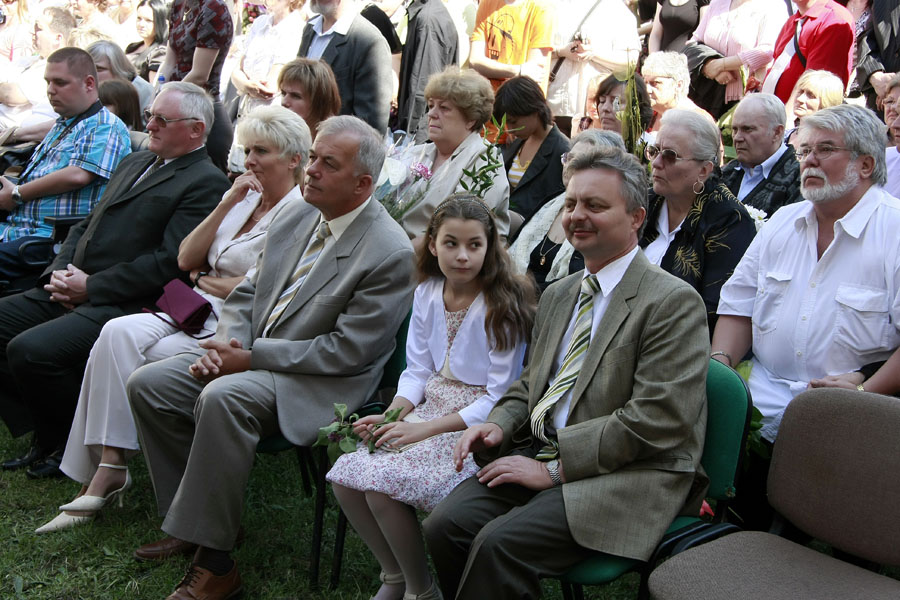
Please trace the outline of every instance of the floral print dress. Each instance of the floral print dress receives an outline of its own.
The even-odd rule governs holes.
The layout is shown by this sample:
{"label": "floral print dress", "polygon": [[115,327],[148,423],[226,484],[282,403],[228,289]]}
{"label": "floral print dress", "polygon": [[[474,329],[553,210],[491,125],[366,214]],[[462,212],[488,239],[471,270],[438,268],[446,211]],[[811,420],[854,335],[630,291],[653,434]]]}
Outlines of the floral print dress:
{"label": "floral print dress", "polygon": [[[380,449],[370,455],[367,444],[360,444],[355,453],[341,455],[326,477],[330,482],[361,491],[377,491],[416,508],[429,512],[460,483],[477,472],[478,468],[470,456],[466,458],[461,472],[456,472],[452,458],[452,450],[463,433],[459,431],[440,434],[407,446],[400,453]],[[433,372],[426,383],[423,401],[403,419],[409,422],[419,422],[431,420],[455,413],[472,403],[487,392],[485,387],[467,384],[444,375],[448,371],[446,363],[440,372]],[[444,311],[447,327],[448,351],[467,312],[467,308],[456,312]]]}

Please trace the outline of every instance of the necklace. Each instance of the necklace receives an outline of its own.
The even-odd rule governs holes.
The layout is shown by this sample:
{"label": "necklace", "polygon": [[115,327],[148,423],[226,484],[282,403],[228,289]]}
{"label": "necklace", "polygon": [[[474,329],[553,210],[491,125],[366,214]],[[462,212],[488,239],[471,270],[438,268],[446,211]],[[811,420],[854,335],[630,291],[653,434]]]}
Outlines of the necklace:
{"label": "necklace", "polygon": [[561,242],[554,242],[550,248],[545,251],[544,249],[546,242],[549,239],[549,235],[545,236],[539,248],[540,260],[539,262],[540,266],[544,266],[546,262],[547,255],[551,252],[557,247],[561,245]]}

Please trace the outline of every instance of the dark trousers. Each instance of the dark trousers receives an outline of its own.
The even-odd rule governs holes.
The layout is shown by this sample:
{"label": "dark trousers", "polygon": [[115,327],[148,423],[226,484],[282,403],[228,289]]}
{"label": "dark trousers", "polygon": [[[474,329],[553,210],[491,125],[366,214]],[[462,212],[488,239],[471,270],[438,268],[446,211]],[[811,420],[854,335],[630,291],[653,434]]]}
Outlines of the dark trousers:
{"label": "dark trousers", "polygon": [[472,476],[455,488],[423,523],[427,542],[445,598],[472,599],[493,598],[513,599],[538,598],[541,594],[539,579],[560,576],[584,558],[586,550],[575,542],[568,527],[561,487],[536,492],[515,484],[503,484],[491,489]]}
{"label": "dark trousers", "polygon": [[27,298],[23,293],[0,299],[0,379],[6,383],[0,388],[0,415],[14,437],[34,429],[35,441],[45,449],[51,450],[62,446],[67,439],[78,397],[87,359],[103,325],[54,303]]}
{"label": "dark trousers", "polygon": [[209,133],[206,143],[207,151],[213,163],[225,173],[228,174],[227,163],[228,156],[233,140],[233,129],[231,120],[222,102],[216,101],[214,104],[214,121]]}
{"label": "dark trousers", "polygon": [[[44,240],[49,242],[48,238],[37,236],[27,236],[8,242],[0,242],[0,279],[8,280],[14,280],[29,274],[39,274],[46,266],[31,267],[26,265],[20,253],[20,247],[26,242],[34,240]],[[42,246],[26,251],[24,258],[28,260],[45,261],[50,257],[49,246]]]}

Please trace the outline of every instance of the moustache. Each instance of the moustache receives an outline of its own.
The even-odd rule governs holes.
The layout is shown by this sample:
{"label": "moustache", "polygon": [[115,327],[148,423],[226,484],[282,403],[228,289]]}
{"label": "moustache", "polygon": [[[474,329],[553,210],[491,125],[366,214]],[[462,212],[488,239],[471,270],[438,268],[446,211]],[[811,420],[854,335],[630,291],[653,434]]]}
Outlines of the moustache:
{"label": "moustache", "polygon": [[808,177],[816,177],[826,181],[826,176],[824,172],[820,169],[813,167],[809,167],[803,171],[801,178],[801,183],[805,183]]}

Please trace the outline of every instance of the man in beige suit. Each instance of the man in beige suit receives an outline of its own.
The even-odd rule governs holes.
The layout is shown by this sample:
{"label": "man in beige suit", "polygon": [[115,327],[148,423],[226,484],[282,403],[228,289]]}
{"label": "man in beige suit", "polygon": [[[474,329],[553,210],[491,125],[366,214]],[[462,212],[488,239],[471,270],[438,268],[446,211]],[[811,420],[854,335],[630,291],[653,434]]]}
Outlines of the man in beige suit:
{"label": "man in beige suit", "polygon": [[586,270],[551,286],[542,296],[534,328],[529,365],[494,408],[485,424],[467,429],[453,453],[458,467],[469,452],[474,450],[482,471],[456,488],[425,521],[425,533],[446,598],[537,598],[540,594],[539,578],[558,576],[585,557],[585,548],[637,559],[647,559],[673,519],[682,512],[696,514],[707,482],[699,467],[706,422],[705,380],[709,351],[705,309],[700,296],[686,284],[649,263],[637,246],[646,213],[646,174],[636,159],[617,149],[595,149],[572,156],[566,167],[567,187],[563,223],[568,240],[584,255]]}
{"label": "man in beige suit", "polygon": [[153,560],[198,548],[190,571],[169,599],[232,598],[242,589],[236,567],[229,555],[238,533],[245,488],[258,440],[280,432],[293,444],[313,444],[319,428],[331,421],[334,401],[345,402],[352,413],[373,394],[394,345],[394,337],[411,304],[413,289],[413,249],[402,229],[370,195],[384,159],[384,148],[376,131],[354,116],[339,116],[323,121],[310,154],[304,197],[307,202],[285,209],[272,224],[255,274],[236,287],[223,306],[215,338],[201,344],[206,350],[187,353],[141,368],[128,380],[128,393],[161,515],[166,516],[161,528],[171,537],[138,548],[137,558]]}

